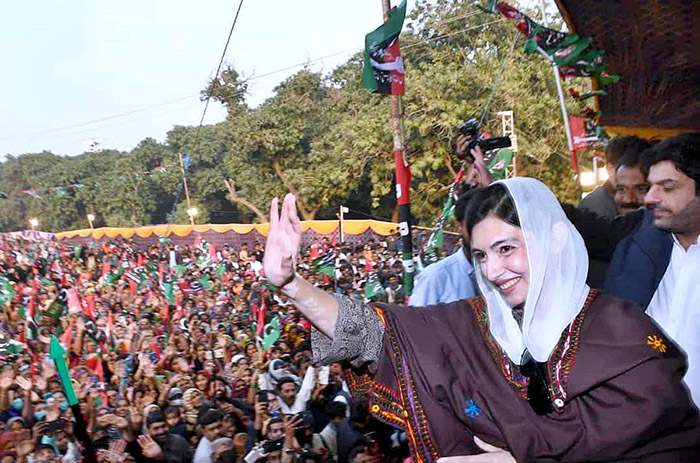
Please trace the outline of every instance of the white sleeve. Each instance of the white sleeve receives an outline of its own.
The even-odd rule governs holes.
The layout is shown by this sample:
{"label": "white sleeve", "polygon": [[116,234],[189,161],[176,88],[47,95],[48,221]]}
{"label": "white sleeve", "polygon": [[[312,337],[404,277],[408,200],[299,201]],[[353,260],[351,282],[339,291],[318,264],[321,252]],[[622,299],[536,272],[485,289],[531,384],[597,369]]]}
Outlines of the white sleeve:
{"label": "white sleeve", "polygon": [[294,407],[298,409],[297,404],[302,410],[306,410],[306,404],[309,400],[313,391],[315,383],[315,368],[311,365],[307,370],[305,375],[301,386],[296,398]]}

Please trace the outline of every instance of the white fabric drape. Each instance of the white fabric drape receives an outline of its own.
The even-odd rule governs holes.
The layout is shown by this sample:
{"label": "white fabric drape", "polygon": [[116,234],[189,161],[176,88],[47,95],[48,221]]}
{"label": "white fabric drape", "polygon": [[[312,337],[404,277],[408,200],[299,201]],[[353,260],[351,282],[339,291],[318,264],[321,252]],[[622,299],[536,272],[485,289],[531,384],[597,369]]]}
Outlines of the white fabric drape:
{"label": "white fabric drape", "polygon": [[485,279],[477,261],[474,262],[479,286],[487,301],[491,332],[497,342],[515,364],[519,364],[526,348],[537,362],[546,362],[566,326],[570,324],[583,307],[589,291],[586,281],[588,269],[588,256],[582,237],[567,218],[557,199],[544,184],[535,179],[520,177],[497,182],[505,186],[514,202],[526,243],[529,263],[529,286],[524,310],[522,331],[512,315],[512,308],[508,305],[495,287]]}

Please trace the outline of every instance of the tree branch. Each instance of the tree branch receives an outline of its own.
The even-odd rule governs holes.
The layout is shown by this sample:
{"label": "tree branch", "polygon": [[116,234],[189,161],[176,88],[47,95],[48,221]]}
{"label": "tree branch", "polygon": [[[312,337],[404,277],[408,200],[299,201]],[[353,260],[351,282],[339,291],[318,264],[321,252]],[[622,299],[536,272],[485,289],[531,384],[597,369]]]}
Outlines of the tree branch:
{"label": "tree branch", "polygon": [[298,192],[296,188],[290,183],[287,177],[282,170],[279,160],[274,159],[272,163],[273,168],[276,174],[280,179],[285,187],[295,196],[299,210],[304,220],[314,220],[315,214],[317,209],[313,211],[308,211],[304,201],[301,196]]}
{"label": "tree branch", "polygon": [[237,195],[235,188],[235,181],[232,179],[228,179],[224,178],[224,183],[226,187],[228,192],[228,196],[229,200],[233,203],[240,204],[248,208],[254,212],[262,224],[268,222],[268,219],[265,214],[250,201]]}

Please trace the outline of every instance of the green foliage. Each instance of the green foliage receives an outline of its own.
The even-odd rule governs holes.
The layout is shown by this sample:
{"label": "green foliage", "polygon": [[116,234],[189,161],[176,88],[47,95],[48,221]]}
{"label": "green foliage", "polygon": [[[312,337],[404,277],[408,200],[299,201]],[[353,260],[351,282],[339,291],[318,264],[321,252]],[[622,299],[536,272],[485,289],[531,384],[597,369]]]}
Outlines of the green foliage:
{"label": "green foliage", "polygon": [[[340,203],[374,216],[389,219],[395,210],[393,149],[388,97],[368,94],[361,86],[362,56],[360,52],[326,76],[304,69],[279,84],[272,97],[255,109],[246,105],[247,84],[233,67],[228,67],[202,91],[202,96],[224,105],[229,113],[225,122],[200,128],[175,126],[162,143],[148,137],[129,152],[105,151],[66,157],[46,152],[9,156],[0,166],[0,188],[8,197],[0,200],[0,230],[27,229],[27,218],[37,216],[41,229],[56,231],[87,227],[86,213],[97,214],[96,226],[132,226],[167,222],[182,183],[179,156],[186,155],[193,160],[187,180],[192,203],[199,211],[197,222],[265,221],[271,198],[294,191],[303,218],[333,218]],[[450,145],[464,119],[480,116],[488,104],[483,127],[495,136],[501,134],[497,111],[513,109],[519,148],[517,159],[518,174],[540,178],[564,201],[576,198],[551,66],[544,59],[522,53],[524,39],[509,22],[476,8],[483,1],[418,0],[401,37],[406,73],[406,95],[403,99],[406,144],[412,171],[412,212],[418,224],[432,226],[441,211],[449,187],[460,165]],[[183,194],[175,209],[175,223],[189,223]],[[60,198],[51,187],[84,184],[85,188],[68,187]],[[36,189],[44,197],[41,201],[22,193],[26,189]]]}

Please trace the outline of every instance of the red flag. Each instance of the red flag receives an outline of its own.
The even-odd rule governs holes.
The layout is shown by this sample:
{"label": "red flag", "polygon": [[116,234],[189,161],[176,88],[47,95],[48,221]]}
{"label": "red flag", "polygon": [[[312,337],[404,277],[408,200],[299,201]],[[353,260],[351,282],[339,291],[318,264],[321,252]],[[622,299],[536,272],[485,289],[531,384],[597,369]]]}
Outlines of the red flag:
{"label": "red flag", "polygon": [[140,253],[137,258],[137,265],[138,267],[142,267],[144,264],[144,259],[142,255]]}
{"label": "red flag", "polygon": [[176,291],[176,312],[174,316],[174,319],[179,319],[183,317],[184,316],[184,312],[182,307],[180,293]]}
{"label": "red flag", "polygon": [[91,295],[83,298],[83,313],[89,318],[93,320],[96,318],[94,300],[94,296]]}
{"label": "red flag", "polygon": [[110,264],[107,262],[103,262],[102,267],[102,274],[101,276],[104,280],[111,270]]}
{"label": "red flag", "polygon": [[104,382],[104,370],[101,359],[100,359],[99,355],[95,355],[86,360],[86,366],[95,372],[95,374],[100,378],[100,382]]}
{"label": "red flag", "polygon": [[68,290],[67,303],[70,313],[79,313],[83,312],[83,310],[81,302],[77,292],[74,287]]}
{"label": "red flag", "polygon": [[129,280],[129,284],[130,292],[132,296],[136,296],[136,283],[134,280],[130,279]]}
{"label": "red flag", "polygon": [[209,247],[209,253],[211,258],[213,262],[218,262],[218,257],[215,244],[212,242]]}
{"label": "red flag", "polygon": [[260,336],[263,330],[265,322],[267,308],[266,305],[266,301],[265,297],[261,297],[261,304],[257,314],[257,320],[256,337]]}
{"label": "red flag", "polygon": [[201,236],[198,232],[195,236],[194,242],[193,243],[193,247],[196,248],[200,246],[201,244]]}
{"label": "red flag", "polygon": [[160,263],[159,266],[159,282],[161,282],[163,281],[164,273],[164,267],[162,263]]}
{"label": "red flag", "polygon": [[60,275],[62,273],[60,265],[58,259],[57,259],[55,260],[54,260],[51,266],[51,271],[52,271]]}
{"label": "red flag", "polygon": [[311,251],[309,255],[309,263],[311,263],[322,254],[321,253],[320,251],[321,247],[319,243],[315,240],[311,247]]}

